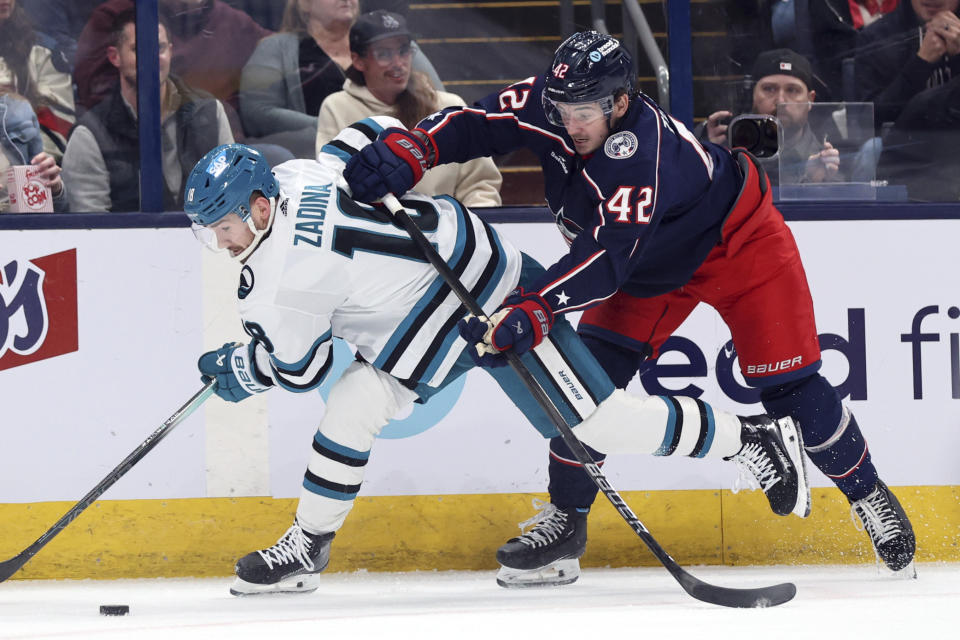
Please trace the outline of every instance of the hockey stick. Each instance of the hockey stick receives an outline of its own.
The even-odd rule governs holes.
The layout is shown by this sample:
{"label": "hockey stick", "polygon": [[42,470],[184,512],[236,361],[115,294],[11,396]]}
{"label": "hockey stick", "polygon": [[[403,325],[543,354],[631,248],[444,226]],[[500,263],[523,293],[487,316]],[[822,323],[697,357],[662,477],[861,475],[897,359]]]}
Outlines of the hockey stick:
{"label": "hockey stick", "polygon": [[[727,588],[703,582],[683,569],[657,541],[610,484],[590,455],[531,373],[513,351],[504,351],[507,361],[561,434],[562,438],[592,480],[645,544],[688,594],[699,600],[726,607],[745,608],[777,606],[792,599],[796,593],[796,586],[791,583],[748,589]],[[382,201],[470,313],[481,318],[485,318],[485,312],[422,233],[393,194],[387,194]]]}
{"label": "hockey stick", "polygon": [[208,383],[171,416],[89,492],[66,513],[49,529],[33,543],[14,557],[0,563],[0,582],[7,580],[22,567],[61,531],[65,528],[110,487],[124,475],[148,453],[181,422],[190,415],[215,392],[216,380]]}

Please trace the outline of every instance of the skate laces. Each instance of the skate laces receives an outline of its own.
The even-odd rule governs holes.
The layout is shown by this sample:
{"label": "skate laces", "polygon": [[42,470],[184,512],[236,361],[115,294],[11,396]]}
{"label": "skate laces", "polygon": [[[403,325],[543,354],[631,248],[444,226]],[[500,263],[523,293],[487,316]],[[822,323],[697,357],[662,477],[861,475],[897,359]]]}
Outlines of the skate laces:
{"label": "skate laces", "polygon": [[739,473],[731,492],[737,494],[744,486],[761,489],[765,492],[782,480],[771,460],[759,443],[748,443],[732,458]]}
{"label": "skate laces", "polygon": [[567,514],[557,508],[554,504],[538,499],[533,499],[532,503],[534,508],[539,512],[529,519],[520,523],[519,526],[522,532],[527,526],[535,525],[531,530],[523,533],[518,537],[519,541],[529,546],[534,547],[546,545],[556,540],[566,527]]}
{"label": "skate laces", "polygon": [[309,571],[313,571],[315,567],[313,562],[309,555],[309,552],[313,542],[304,532],[297,521],[292,525],[276,544],[269,548],[258,552],[267,564],[268,569],[272,569],[274,565],[278,565],[298,561]]}
{"label": "skate laces", "polygon": [[902,530],[900,521],[891,504],[883,490],[879,488],[865,498],[851,503],[851,517],[857,530],[866,530],[874,543],[875,547],[892,540],[901,534]]}

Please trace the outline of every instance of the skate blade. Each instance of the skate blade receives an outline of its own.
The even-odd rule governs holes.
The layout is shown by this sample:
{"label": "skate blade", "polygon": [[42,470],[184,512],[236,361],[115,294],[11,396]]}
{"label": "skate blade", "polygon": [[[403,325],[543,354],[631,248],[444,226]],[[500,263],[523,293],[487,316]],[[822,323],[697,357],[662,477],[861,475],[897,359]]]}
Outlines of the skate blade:
{"label": "skate blade", "polygon": [[914,561],[911,561],[907,566],[902,569],[895,571],[886,566],[882,560],[878,560],[878,572],[881,577],[896,580],[904,580],[917,579],[917,574]]}
{"label": "skate blade", "polygon": [[792,420],[777,421],[781,431],[783,441],[791,460],[797,461],[798,479],[798,499],[791,513],[805,519],[811,512],[811,492],[808,478],[805,452],[803,442],[802,435],[796,425]]}
{"label": "skate blade", "polygon": [[530,570],[511,569],[502,565],[497,575],[497,585],[506,588],[534,588],[566,585],[574,582],[580,577],[580,570],[578,558],[559,560],[542,568]]}
{"label": "skate blade", "polygon": [[247,582],[237,576],[230,589],[231,595],[240,597],[258,595],[295,593],[311,593],[318,588],[320,580],[320,573],[294,575],[274,584],[262,584]]}

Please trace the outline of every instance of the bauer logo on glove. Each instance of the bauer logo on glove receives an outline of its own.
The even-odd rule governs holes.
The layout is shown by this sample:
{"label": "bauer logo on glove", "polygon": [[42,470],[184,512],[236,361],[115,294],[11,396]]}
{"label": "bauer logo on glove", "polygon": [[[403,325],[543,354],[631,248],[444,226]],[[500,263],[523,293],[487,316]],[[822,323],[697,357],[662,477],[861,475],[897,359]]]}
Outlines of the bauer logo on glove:
{"label": "bauer logo on glove", "polygon": [[206,382],[215,378],[218,384],[216,394],[223,399],[232,402],[238,402],[255,393],[260,393],[272,386],[272,381],[261,375],[257,375],[254,353],[255,343],[247,345],[234,342],[225,344],[219,349],[202,354],[198,361],[202,381]]}
{"label": "bauer logo on glove", "polygon": [[477,365],[487,367],[498,367],[507,364],[500,352],[512,349],[518,356],[537,346],[549,332],[554,320],[553,312],[544,299],[538,293],[528,293],[519,287],[508,296],[499,310],[486,319],[469,316],[458,323],[460,334],[474,348],[469,352]]}

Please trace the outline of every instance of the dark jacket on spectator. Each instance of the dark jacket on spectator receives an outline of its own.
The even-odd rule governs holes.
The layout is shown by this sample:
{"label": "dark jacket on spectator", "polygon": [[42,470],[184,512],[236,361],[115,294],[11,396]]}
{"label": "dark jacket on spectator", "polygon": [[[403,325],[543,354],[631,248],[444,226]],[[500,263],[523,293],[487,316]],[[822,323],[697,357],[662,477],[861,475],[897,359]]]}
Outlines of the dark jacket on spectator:
{"label": "dark jacket on spectator", "polygon": [[[110,176],[111,208],[112,212],[139,211],[139,139],[137,122],[125,104],[117,82],[112,94],[81,117],[78,123],[90,129],[96,139]],[[194,93],[181,83],[174,81],[184,101],[174,116],[177,121],[177,144],[183,181],[202,156],[218,143],[217,100]],[[183,197],[182,190],[174,193],[164,186],[164,210],[177,210],[182,208]]]}
{"label": "dark jacket on spectator", "polygon": [[856,72],[857,98],[863,101],[875,102],[875,120],[877,124],[895,121],[910,99],[925,89],[942,85],[960,73],[960,56],[949,61],[945,57],[933,65],[917,56],[922,36],[922,26],[909,1],[904,1],[892,12],[859,32],[857,41]]}
{"label": "dark jacket on spectator", "polygon": [[279,0],[222,0],[228,5],[247,14],[262,27],[271,31],[278,31],[282,24],[282,20],[286,5],[286,2]]}
{"label": "dark jacket on spectator", "polygon": [[877,177],[893,184],[905,184],[911,200],[947,202],[960,200],[960,183],[957,179],[956,152],[960,145],[960,75],[944,85],[921,92],[909,102],[884,140],[884,144],[877,171]]}
{"label": "dark jacket on spectator", "polygon": [[822,98],[832,102],[842,100],[842,63],[844,59],[854,57],[858,31],[853,24],[848,0],[809,0],[811,39],[813,44],[812,59],[816,73],[822,80],[827,90],[827,95]]}

